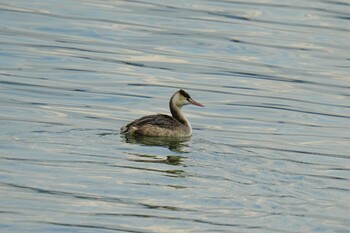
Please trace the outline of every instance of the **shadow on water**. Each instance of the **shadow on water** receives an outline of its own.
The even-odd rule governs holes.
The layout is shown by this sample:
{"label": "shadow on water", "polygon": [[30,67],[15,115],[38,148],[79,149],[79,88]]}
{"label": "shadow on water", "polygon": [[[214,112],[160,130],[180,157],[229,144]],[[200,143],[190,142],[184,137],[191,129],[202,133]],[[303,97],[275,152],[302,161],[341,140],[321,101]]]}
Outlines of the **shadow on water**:
{"label": "shadow on water", "polygon": [[188,143],[191,137],[179,138],[156,137],[139,136],[133,135],[121,135],[121,137],[125,139],[125,142],[133,144],[139,144],[149,146],[156,146],[165,147],[174,152],[181,153],[185,153],[184,149],[187,147],[187,141]]}

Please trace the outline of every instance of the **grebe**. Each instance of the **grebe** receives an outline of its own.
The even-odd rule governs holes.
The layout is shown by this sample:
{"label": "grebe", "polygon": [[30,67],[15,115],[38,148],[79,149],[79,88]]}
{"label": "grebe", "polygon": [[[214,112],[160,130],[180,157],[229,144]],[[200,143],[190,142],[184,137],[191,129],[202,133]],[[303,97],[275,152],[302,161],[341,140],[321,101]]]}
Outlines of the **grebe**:
{"label": "grebe", "polygon": [[169,102],[169,106],[172,116],[162,114],[152,115],[145,116],[134,121],[126,125],[121,128],[121,133],[126,134],[133,135],[148,136],[171,137],[188,137],[192,135],[192,128],[189,122],[183,114],[181,110],[182,106],[192,104],[197,106],[204,107],[203,105],[193,100],[188,93],[181,89],[173,94]]}

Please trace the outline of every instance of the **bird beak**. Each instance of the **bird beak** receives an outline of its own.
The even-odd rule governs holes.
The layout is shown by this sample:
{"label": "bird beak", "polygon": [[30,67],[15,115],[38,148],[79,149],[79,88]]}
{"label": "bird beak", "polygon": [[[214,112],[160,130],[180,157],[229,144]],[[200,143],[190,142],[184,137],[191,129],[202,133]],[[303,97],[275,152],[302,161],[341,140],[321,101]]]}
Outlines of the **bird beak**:
{"label": "bird beak", "polygon": [[192,104],[198,106],[203,107],[205,106],[197,102],[190,98],[190,99],[187,100]]}

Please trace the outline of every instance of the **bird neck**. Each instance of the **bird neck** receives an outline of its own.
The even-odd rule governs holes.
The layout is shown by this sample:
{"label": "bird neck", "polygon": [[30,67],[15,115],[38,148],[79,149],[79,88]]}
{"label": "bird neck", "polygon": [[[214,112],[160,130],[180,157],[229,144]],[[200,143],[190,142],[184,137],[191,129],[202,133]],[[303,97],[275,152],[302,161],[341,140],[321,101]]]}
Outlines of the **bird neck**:
{"label": "bird neck", "polygon": [[182,112],[181,107],[178,107],[172,100],[172,98],[169,103],[170,111],[173,117],[181,123],[187,125],[189,125],[189,122],[188,121]]}

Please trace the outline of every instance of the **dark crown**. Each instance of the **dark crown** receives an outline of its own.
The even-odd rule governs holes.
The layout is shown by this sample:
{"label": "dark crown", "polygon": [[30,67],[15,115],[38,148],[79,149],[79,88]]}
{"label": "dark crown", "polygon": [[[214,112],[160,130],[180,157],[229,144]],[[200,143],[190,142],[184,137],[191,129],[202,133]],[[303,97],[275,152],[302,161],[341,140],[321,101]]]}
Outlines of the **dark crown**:
{"label": "dark crown", "polygon": [[179,93],[186,98],[191,98],[189,94],[183,90],[181,89],[180,88]]}

